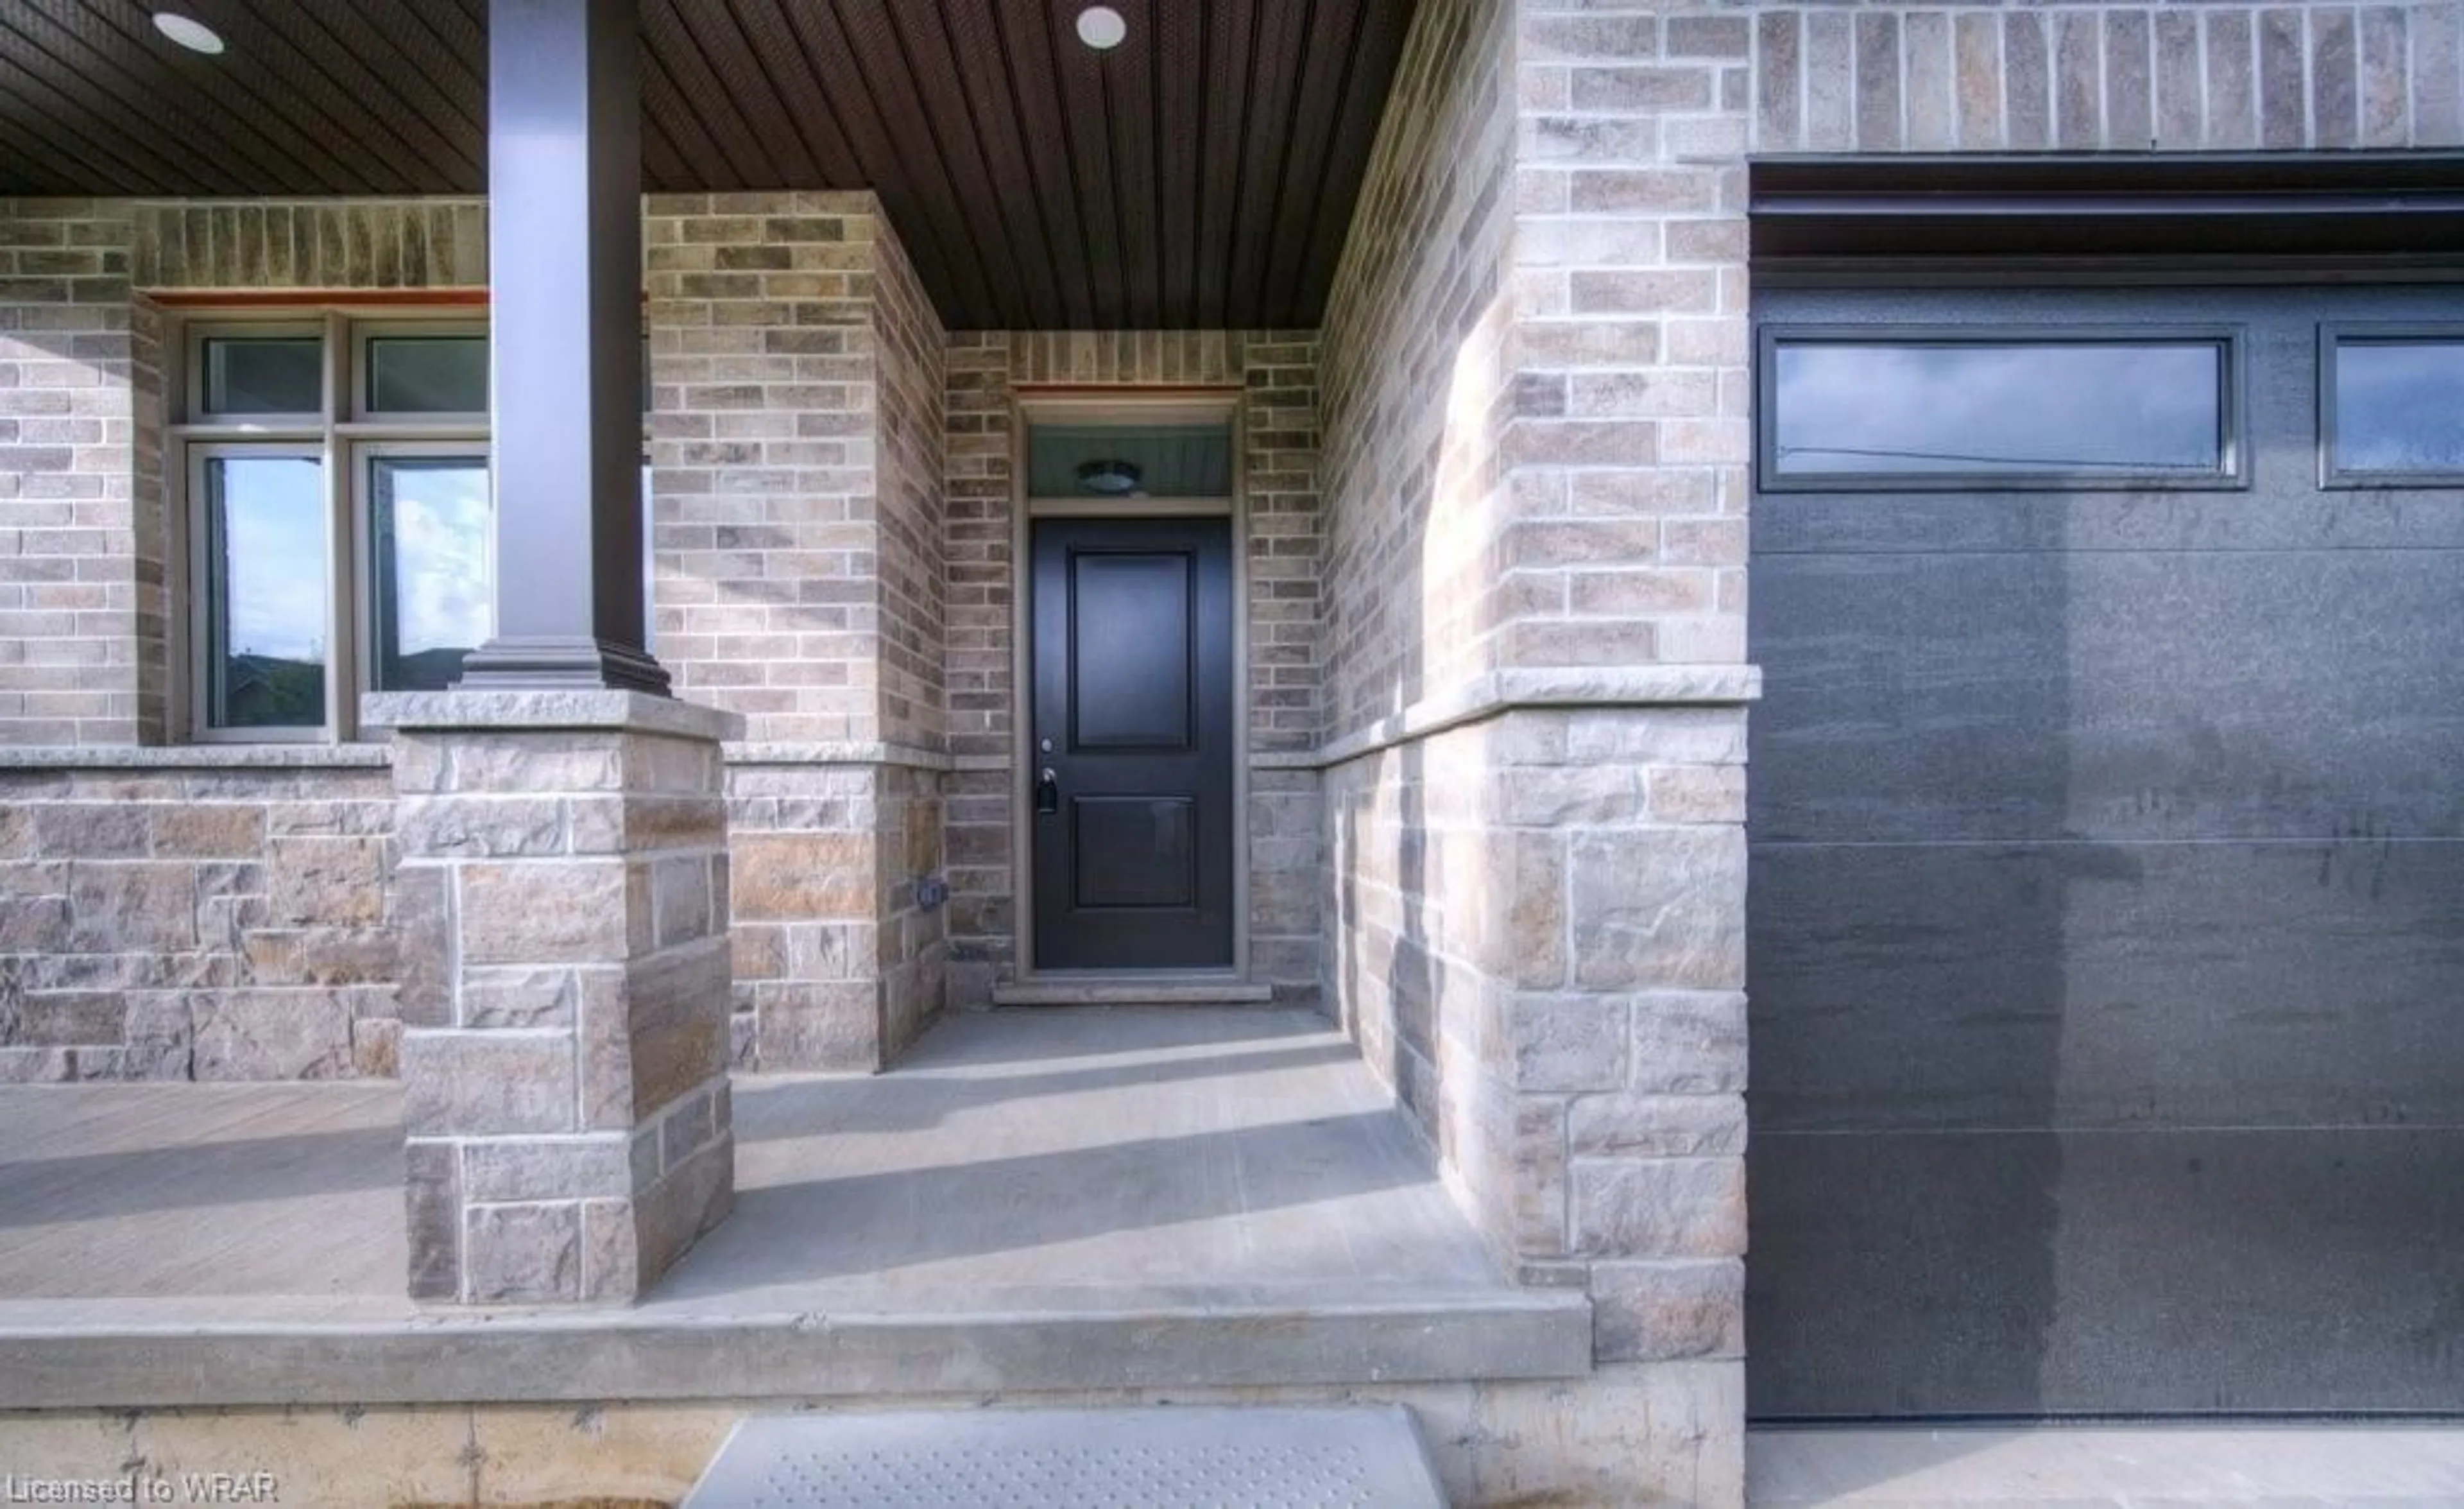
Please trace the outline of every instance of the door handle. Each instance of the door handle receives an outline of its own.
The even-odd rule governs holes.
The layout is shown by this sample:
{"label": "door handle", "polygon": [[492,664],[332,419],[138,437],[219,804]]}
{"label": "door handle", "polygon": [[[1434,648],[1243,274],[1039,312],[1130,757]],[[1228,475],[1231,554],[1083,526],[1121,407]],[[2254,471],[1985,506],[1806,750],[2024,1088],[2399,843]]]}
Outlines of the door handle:
{"label": "door handle", "polygon": [[1060,811],[1060,794],[1056,769],[1047,766],[1042,771],[1036,786],[1035,810],[1038,815],[1054,815]]}

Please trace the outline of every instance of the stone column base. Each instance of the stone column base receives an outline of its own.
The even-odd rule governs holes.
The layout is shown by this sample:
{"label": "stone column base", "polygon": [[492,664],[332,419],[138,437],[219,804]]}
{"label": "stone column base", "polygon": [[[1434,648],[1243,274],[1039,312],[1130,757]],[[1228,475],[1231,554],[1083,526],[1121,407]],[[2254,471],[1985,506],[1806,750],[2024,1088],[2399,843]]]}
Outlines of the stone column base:
{"label": "stone column base", "polygon": [[412,1298],[464,1303],[623,1302],[636,1298],[733,1207],[733,1137],[728,1084],[729,877],[720,745],[740,724],[735,717],[632,692],[464,691],[369,698],[367,721],[395,728],[397,897],[405,962],[401,990]]}

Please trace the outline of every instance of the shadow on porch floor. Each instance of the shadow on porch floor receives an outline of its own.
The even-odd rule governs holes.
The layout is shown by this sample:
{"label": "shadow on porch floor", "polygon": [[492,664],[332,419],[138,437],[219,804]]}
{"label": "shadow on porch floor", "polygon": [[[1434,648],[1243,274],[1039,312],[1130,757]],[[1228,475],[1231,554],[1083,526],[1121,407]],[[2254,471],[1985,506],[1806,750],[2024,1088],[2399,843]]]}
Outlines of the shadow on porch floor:
{"label": "shadow on porch floor", "polygon": [[312,1312],[335,1301],[402,1295],[407,1265],[399,1089],[390,1083],[93,1084],[0,1086],[0,1307],[45,1299],[163,1299],[200,1297],[294,1299]]}
{"label": "shadow on porch floor", "polygon": [[[1499,1279],[1413,1138],[1338,1032],[1307,1010],[1162,1008],[955,1012],[935,1026],[894,1072],[879,1076],[747,1076],[737,1081],[738,1207],[658,1288],[650,1304],[773,1308],[1001,1308],[1158,1286],[1352,1282],[1486,1288]],[[0,1299],[207,1297],[398,1297],[405,1265],[396,1088],[373,1084],[111,1085],[0,1087]]]}
{"label": "shadow on porch floor", "polygon": [[1307,1010],[1179,1007],[1034,1010],[946,1016],[892,1073],[876,1077],[750,1076],[736,1083],[738,1207],[639,1305],[607,1308],[416,1307],[406,1298],[397,1090],[369,1084],[0,1087],[0,1407],[770,1397],[1565,1377],[1589,1370],[1591,1308],[1579,1292],[1517,1289],[1500,1276],[1411,1132],[1338,1031]]}
{"label": "shadow on porch floor", "polygon": [[825,1298],[830,1308],[1006,1308],[1120,1298],[1144,1287],[1376,1283],[1485,1288],[1500,1282],[1478,1240],[1445,1195],[1422,1150],[1340,1033],[1317,1014],[1296,1010],[1042,1009],[948,1015],[888,1075],[870,1078],[763,1077],[737,1081],[738,1198],[736,1213],[672,1273],[657,1298],[679,1303],[731,1294],[763,1306]]}

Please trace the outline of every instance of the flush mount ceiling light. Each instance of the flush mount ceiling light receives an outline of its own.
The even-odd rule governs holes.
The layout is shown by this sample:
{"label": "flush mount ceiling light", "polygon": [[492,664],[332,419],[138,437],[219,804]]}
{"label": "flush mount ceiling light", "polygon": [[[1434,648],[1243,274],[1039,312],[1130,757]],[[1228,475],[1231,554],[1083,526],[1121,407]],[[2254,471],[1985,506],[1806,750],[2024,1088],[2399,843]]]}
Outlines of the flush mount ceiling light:
{"label": "flush mount ceiling light", "polygon": [[1076,18],[1076,31],[1082,41],[1089,47],[1098,51],[1108,51],[1120,45],[1127,35],[1127,24],[1121,13],[1111,7],[1098,5],[1087,8]]}
{"label": "flush mount ceiling light", "polygon": [[1091,492],[1114,496],[1126,495],[1135,491],[1142,479],[1142,470],[1131,461],[1108,458],[1091,460],[1082,463],[1076,470],[1081,486]]}
{"label": "flush mount ceiling light", "polygon": [[225,44],[220,35],[204,24],[188,16],[169,11],[157,11],[152,16],[153,24],[160,33],[177,45],[207,55],[220,55],[225,50]]}

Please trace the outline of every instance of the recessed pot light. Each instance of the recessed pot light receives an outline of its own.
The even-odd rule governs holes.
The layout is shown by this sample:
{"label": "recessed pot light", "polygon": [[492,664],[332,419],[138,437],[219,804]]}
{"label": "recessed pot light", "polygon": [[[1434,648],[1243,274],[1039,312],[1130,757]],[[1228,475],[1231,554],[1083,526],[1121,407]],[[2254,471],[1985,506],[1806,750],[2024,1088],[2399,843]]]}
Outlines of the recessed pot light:
{"label": "recessed pot light", "polygon": [[1098,5],[1087,8],[1077,16],[1076,29],[1082,41],[1090,48],[1100,51],[1108,51],[1121,44],[1127,33],[1127,24],[1120,12],[1111,7]]}
{"label": "recessed pot light", "polygon": [[152,15],[153,24],[166,38],[180,46],[207,55],[219,55],[225,51],[225,43],[217,33],[203,23],[186,15],[169,11],[158,11]]}

